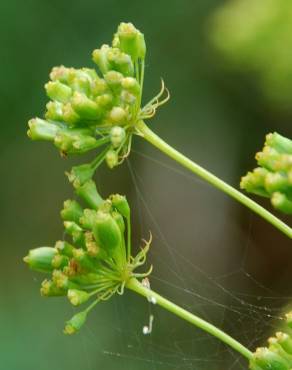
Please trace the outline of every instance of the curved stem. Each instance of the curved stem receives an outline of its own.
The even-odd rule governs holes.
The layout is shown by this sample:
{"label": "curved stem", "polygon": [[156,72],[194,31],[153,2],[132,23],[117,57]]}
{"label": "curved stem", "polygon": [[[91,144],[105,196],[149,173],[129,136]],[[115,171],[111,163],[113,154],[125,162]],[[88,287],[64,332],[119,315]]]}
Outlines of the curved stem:
{"label": "curved stem", "polygon": [[289,226],[269,212],[264,208],[248,197],[211,173],[192,161],[169,145],[153,132],[143,121],[139,121],[136,125],[139,134],[161,151],[182,165],[214,186],[235,199],[259,215],[273,225],[290,238],[292,238],[292,230]]}
{"label": "curved stem", "polygon": [[159,305],[170,312],[198,327],[204,331],[208,333],[217,338],[238,352],[249,360],[253,359],[253,353],[244,346],[227,334],[213,325],[193,314],[168,300],[150,289],[144,286],[136,279],[132,278],[126,285],[127,288],[143,296]]}

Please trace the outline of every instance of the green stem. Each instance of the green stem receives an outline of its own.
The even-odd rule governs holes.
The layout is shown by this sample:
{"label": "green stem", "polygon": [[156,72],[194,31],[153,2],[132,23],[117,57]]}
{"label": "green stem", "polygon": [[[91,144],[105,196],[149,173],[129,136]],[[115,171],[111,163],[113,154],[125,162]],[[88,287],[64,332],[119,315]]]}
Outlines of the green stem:
{"label": "green stem", "polygon": [[193,314],[168,300],[150,289],[144,286],[136,279],[132,278],[126,285],[127,288],[145,297],[149,300],[155,301],[159,305],[170,312],[187,321],[206,332],[217,338],[241,354],[249,360],[252,360],[253,356],[252,352],[250,351],[244,346],[227,334],[213,325]]}
{"label": "green stem", "polygon": [[143,121],[139,121],[136,125],[139,134],[161,151],[182,165],[214,186],[235,199],[259,215],[280,230],[290,238],[292,238],[292,229],[282,221],[269,212],[264,208],[246,196],[211,173],[189,159],[169,145],[153,132]]}
{"label": "green stem", "polygon": [[131,222],[130,217],[128,217],[126,218],[127,228],[127,259],[128,263],[130,261],[131,253]]}

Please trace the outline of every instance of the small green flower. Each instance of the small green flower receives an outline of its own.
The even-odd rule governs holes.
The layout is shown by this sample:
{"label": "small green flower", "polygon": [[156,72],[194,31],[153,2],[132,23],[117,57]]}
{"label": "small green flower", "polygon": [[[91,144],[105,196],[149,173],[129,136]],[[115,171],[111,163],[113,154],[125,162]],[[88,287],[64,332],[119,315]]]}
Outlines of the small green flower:
{"label": "small green flower", "polygon": [[76,223],[72,221],[64,221],[64,225],[66,232],[70,235],[71,235],[73,242],[79,247],[84,247],[85,245],[85,239],[83,231],[81,227]]}
{"label": "small green flower", "polygon": [[68,276],[67,276],[60,270],[54,270],[52,274],[52,280],[55,285],[60,289],[68,290],[67,289],[69,288],[69,280]]}
{"label": "small green flower", "polygon": [[109,150],[106,155],[105,159],[108,166],[111,169],[117,166],[119,162],[119,160],[117,152],[114,150]]}
{"label": "small green flower", "polygon": [[90,294],[85,291],[76,289],[69,289],[67,295],[69,300],[72,305],[77,306],[82,304],[86,302],[90,299]]}
{"label": "small green flower", "polygon": [[80,329],[84,324],[86,320],[87,316],[87,311],[83,311],[74,315],[69,321],[67,321],[64,331],[64,333],[70,335],[74,334],[78,331],[80,330]]}
{"label": "small green flower", "polygon": [[114,44],[118,47],[124,52],[130,55],[135,61],[139,58],[144,59],[146,54],[146,46],[143,34],[138,30],[135,27],[132,23],[121,23],[118,28],[117,32],[114,38]]}
{"label": "small green flower", "polygon": [[72,167],[71,171],[70,173],[66,173],[70,182],[72,183],[75,188],[78,188],[92,178],[95,172],[95,168],[90,164],[85,164],[81,165]]}
{"label": "small green flower", "polygon": [[97,215],[97,211],[92,209],[85,209],[81,218],[80,219],[80,223],[82,226],[84,228],[88,230],[92,230],[94,223],[95,225]]}
{"label": "small green flower", "polygon": [[110,198],[113,205],[117,210],[119,213],[123,215],[123,217],[128,218],[130,217],[130,207],[128,202],[125,196],[118,194],[114,194],[116,195],[112,195],[111,198]]}
{"label": "small green flower", "polygon": [[54,123],[50,123],[46,121],[39,118],[33,118],[35,119],[31,119],[28,123],[29,126],[28,135],[32,140],[37,140],[54,141],[56,137],[56,135],[62,130],[59,126]]}
{"label": "small green flower", "polygon": [[48,96],[54,101],[57,101],[61,103],[65,103],[69,102],[70,98],[72,95],[72,89],[68,86],[64,84],[59,81],[49,81],[45,86],[46,91]]}
{"label": "small green flower", "polygon": [[119,148],[123,143],[126,137],[126,134],[125,129],[119,126],[113,126],[110,132],[110,139],[112,144],[115,149]]}
{"label": "small green flower", "polygon": [[77,201],[73,200],[67,200],[64,202],[64,206],[62,210],[61,211],[61,218],[65,221],[72,221],[76,223],[78,223],[80,218],[83,214],[83,209],[79,203]]}
{"label": "small green flower", "polygon": [[93,260],[91,256],[89,256],[87,252],[80,248],[78,248],[73,251],[73,255],[74,259],[78,264],[81,268],[87,271],[95,271],[97,267],[97,262],[94,260]]}
{"label": "small green flower", "polygon": [[98,210],[96,217],[93,227],[93,233],[98,244],[102,248],[110,252],[110,253],[121,246],[122,238],[121,232],[119,227],[117,223],[113,217],[108,213],[103,212]]}
{"label": "small green flower", "polygon": [[56,285],[53,281],[46,279],[42,282],[40,292],[43,297],[52,297],[65,296],[67,292],[67,291],[56,286]]}
{"label": "small green flower", "polygon": [[60,254],[56,254],[53,258],[52,261],[52,267],[55,269],[61,269],[68,265],[69,260],[68,257]]}
{"label": "small green flower", "polygon": [[58,240],[55,245],[55,249],[57,250],[59,254],[69,257],[73,257],[73,253],[75,249],[75,247],[66,241]]}
{"label": "small green flower", "polygon": [[84,200],[89,207],[96,209],[100,206],[103,201],[103,200],[97,191],[96,186],[93,180],[89,180],[80,186],[77,186],[75,190],[77,195]]}
{"label": "small green flower", "polygon": [[55,248],[47,247],[40,247],[35,249],[31,249],[28,254],[23,260],[28,264],[31,269],[42,272],[50,272],[54,269],[53,268],[52,262],[57,252]]}

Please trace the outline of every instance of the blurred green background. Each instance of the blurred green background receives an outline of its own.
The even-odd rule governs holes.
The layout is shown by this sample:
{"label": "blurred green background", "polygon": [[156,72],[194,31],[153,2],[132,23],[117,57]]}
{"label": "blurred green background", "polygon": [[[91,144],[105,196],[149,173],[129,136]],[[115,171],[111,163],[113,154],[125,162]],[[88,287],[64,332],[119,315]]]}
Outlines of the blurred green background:
{"label": "blurred green background", "polygon": [[[39,287],[43,277],[28,270],[21,260],[28,249],[41,245],[50,245],[62,237],[62,226],[59,214],[63,201],[71,196],[72,190],[63,172],[79,159],[63,160],[51,144],[30,142],[26,136],[26,122],[33,116],[42,115],[47,101],[43,87],[52,66],[62,64],[75,67],[92,66],[91,50],[109,41],[119,22],[132,21],[145,35],[148,48],[144,99],[151,98],[159,89],[162,76],[171,93],[171,101],[160,110],[151,122],[151,127],[171,144],[237,188],[240,177],[255,166],[254,153],[262,147],[265,134],[274,130],[291,137],[292,87],[286,80],[292,76],[287,63],[285,85],[274,83],[275,94],[267,93],[260,76],[269,76],[268,63],[273,70],[277,50],[292,50],[289,27],[283,32],[276,51],[269,46],[269,37],[277,27],[277,22],[270,22],[267,36],[258,38],[258,47],[242,49],[236,37],[223,47],[228,36],[236,34],[238,25],[249,25],[251,18],[256,24],[255,13],[261,21],[266,4],[257,0],[257,13],[239,11],[245,18],[240,22],[230,22],[232,14],[220,16],[225,1],[213,0],[134,1],[102,0],[64,1],[11,0],[1,3],[1,106],[2,124],[0,153],[1,183],[1,241],[0,368],[10,370],[68,370],[119,369],[126,370],[203,369],[214,370],[246,367],[237,356],[214,339],[129,292],[97,306],[84,329],[77,336],[69,337],[62,335],[63,322],[72,315],[73,310],[65,299],[44,299],[39,296]],[[116,170],[101,169],[95,178],[104,196],[112,192],[125,193],[130,200],[134,211],[134,244],[137,249],[141,240],[152,230],[154,238],[149,260],[154,266],[152,287],[223,328],[253,349],[269,335],[283,307],[289,303],[292,259],[291,243],[274,228],[202,181],[188,174],[140,139],[136,139],[129,161]],[[149,311],[154,314],[154,327],[151,336],[143,336],[142,327],[148,323]],[[283,7],[283,1],[268,1],[270,7]],[[260,25],[247,31],[257,36],[261,29]],[[265,69],[263,75],[258,64],[252,60],[260,60]],[[233,58],[236,53],[246,56],[243,64],[241,58]],[[270,209],[269,201],[257,200]],[[277,71],[273,71],[273,81],[277,81]],[[285,22],[291,24],[288,11]]]}

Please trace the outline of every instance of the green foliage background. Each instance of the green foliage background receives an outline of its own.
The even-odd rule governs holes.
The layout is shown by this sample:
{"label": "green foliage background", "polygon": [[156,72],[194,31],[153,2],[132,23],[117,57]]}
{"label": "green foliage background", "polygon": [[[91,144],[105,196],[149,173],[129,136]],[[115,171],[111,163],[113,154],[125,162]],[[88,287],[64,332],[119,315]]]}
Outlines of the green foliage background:
{"label": "green foliage background", "polygon": [[[71,196],[72,190],[63,173],[78,159],[62,160],[52,146],[45,143],[31,143],[26,136],[26,122],[30,117],[43,114],[46,99],[43,87],[52,66],[62,64],[76,67],[93,66],[90,55],[93,49],[110,40],[119,22],[129,20],[145,33],[148,49],[146,69],[145,98],[151,98],[159,89],[162,75],[171,93],[171,101],[158,112],[150,125],[163,137],[176,147],[230,183],[238,186],[240,176],[254,166],[253,154],[262,147],[265,133],[275,130],[291,137],[291,110],[268,104],[260,92],[246,76],[229,69],[209,43],[209,21],[215,9],[223,3],[218,0],[129,1],[107,0],[64,1],[11,0],[2,3],[0,28],[1,46],[1,124],[0,149],[1,191],[0,195],[1,215],[0,324],[0,368],[11,370],[33,370],[152,369],[193,368],[213,370],[228,367],[233,358],[226,352],[206,364],[191,359],[208,357],[218,343],[155,306],[154,330],[151,337],[142,336],[142,327],[148,320],[149,304],[129,293],[100,305],[94,310],[84,331],[75,337],[67,337],[62,334],[63,323],[74,311],[65,300],[44,299],[39,296],[40,275],[29,272],[21,260],[29,248],[52,243],[63,236],[59,213],[63,200]],[[138,187],[169,244],[167,248],[134,186],[127,164],[112,172],[105,168],[97,175],[97,181],[105,195],[113,191],[127,194],[134,210],[134,241],[137,248],[141,237],[147,237],[150,228],[155,236],[150,257],[154,267],[152,286],[174,300],[189,307],[244,341],[240,330],[250,331],[250,340],[254,339],[254,324],[252,315],[246,319],[244,328],[224,319],[224,312],[213,305],[201,308],[199,299],[167,286],[166,281],[203,294],[228,305],[228,297],[214,286],[214,291],[204,289],[205,277],[189,265],[186,260],[200,267],[209,276],[223,275],[242,266],[244,250],[249,246],[244,268],[258,281],[283,295],[292,294],[290,286],[292,251],[285,237],[245,209],[207,185],[190,179],[144,158],[133,152],[129,161],[142,180]],[[239,276],[223,283],[226,288],[258,295],[257,285]],[[134,146],[135,150],[173,167],[179,168],[138,138]],[[174,343],[183,341],[181,354]],[[194,346],[197,334],[204,339]],[[182,357],[191,358],[182,363]]]}

